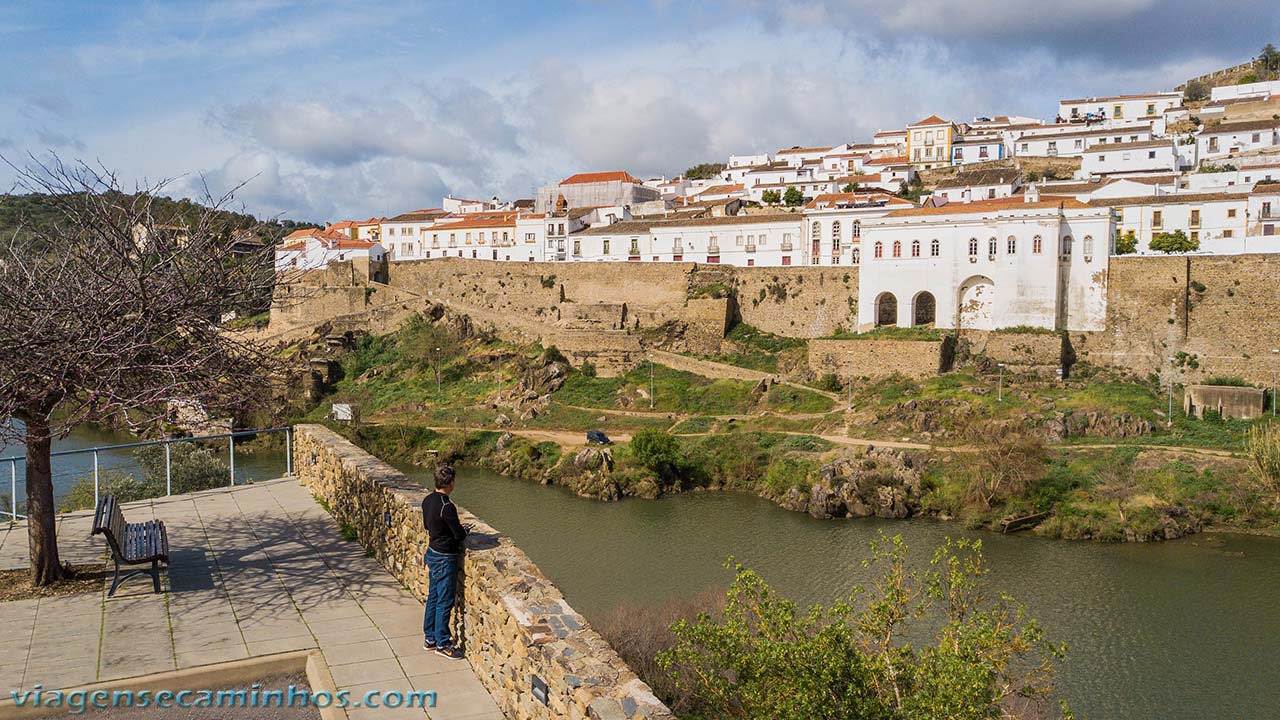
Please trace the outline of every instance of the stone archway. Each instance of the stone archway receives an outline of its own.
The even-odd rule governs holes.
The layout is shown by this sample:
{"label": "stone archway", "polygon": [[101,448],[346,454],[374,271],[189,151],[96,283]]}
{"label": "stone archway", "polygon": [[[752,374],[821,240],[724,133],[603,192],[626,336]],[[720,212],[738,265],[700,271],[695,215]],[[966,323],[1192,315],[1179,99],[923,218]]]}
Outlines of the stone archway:
{"label": "stone archway", "polygon": [[922,291],[913,298],[912,307],[912,326],[932,326],[936,324],[936,297],[930,292],[926,291]]}
{"label": "stone archway", "polygon": [[989,330],[994,329],[993,306],[995,291],[994,281],[985,276],[978,275],[971,277],[962,283],[958,292],[958,327],[962,329]]}
{"label": "stone archway", "polygon": [[875,324],[877,327],[884,326],[897,326],[897,301],[895,296],[889,292],[884,292],[877,297],[875,305],[876,309],[876,315]]}

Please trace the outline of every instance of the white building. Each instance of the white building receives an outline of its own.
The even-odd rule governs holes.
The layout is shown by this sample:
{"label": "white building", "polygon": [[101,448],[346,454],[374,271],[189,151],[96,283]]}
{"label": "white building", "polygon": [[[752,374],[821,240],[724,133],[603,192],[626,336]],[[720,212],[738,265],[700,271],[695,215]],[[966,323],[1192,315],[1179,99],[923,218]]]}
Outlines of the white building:
{"label": "white building", "polygon": [[517,213],[473,213],[466,217],[446,219],[429,228],[423,239],[422,248],[418,256],[392,255],[391,260],[426,259],[448,257],[494,260],[520,259],[515,251],[516,225]]}
{"label": "white building", "polygon": [[1262,100],[1272,95],[1280,95],[1280,79],[1271,81],[1258,82],[1216,87],[1212,88],[1210,97],[1211,101],[1218,101],[1249,98]]}
{"label": "white building", "polygon": [[1158,92],[1152,93],[1062,100],[1059,104],[1058,116],[1061,121],[1083,121],[1091,119],[1099,119],[1105,122],[1111,122],[1140,119],[1149,120],[1161,118],[1167,109],[1180,106],[1182,101],[1182,94],[1178,92]]}
{"label": "white building", "polygon": [[1102,330],[1105,322],[1106,284],[1096,279],[1107,271],[1114,221],[1109,210],[1066,199],[1041,199],[1033,189],[1023,197],[893,211],[881,218],[869,219],[863,224],[861,242],[862,264],[859,279],[859,327],[931,325],[942,328],[992,329],[1023,325],[1049,329]]}
{"label": "white building", "polygon": [[1086,177],[1130,173],[1144,173],[1177,172],[1181,165],[1175,143],[1170,138],[1143,141],[1096,144],[1084,150],[1081,163],[1081,176]]}
{"label": "white building", "polygon": [[501,204],[496,196],[489,200],[472,200],[457,198],[447,194],[442,201],[442,209],[449,213],[460,214],[467,214],[494,210]]}
{"label": "white building", "polygon": [[1272,149],[1280,145],[1280,120],[1269,119],[1226,123],[1204,128],[1196,138],[1197,159],[1201,162],[1225,158],[1229,156],[1250,151]]}
{"label": "white building", "polygon": [[950,202],[970,202],[976,200],[986,200],[1007,198],[1017,193],[1022,187],[1022,173],[1015,169],[991,169],[958,173],[951,177],[938,181],[932,197],[936,200],[940,198]]}
{"label": "white building", "polygon": [[658,189],[647,186],[640,180],[624,171],[577,173],[553,185],[544,186],[538,190],[535,206],[537,213],[558,212],[572,208],[593,207],[612,205],[629,205],[661,199],[662,195]]}
{"label": "white building", "polygon": [[1135,125],[1121,128],[1065,131],[1062,126],[1051,126],[1046,129],[1024,132],[1013,141],[1013,155],[1021,157],[1078,157],[1083,155],[1085,149],[1104,143],[1141,142],[1153,139],[1152,131],[1149,125]]}
{"label": "white building", "polygon": [[892,211],[916,207],[912,202],[883,192],[844,192],[819,195],[804,207],[805,231],[796,252],[797,264],[816,265],[859,265],[862,260],[860,245],[862,223],[871,218],[882,217]]}
{"label": "white building", "polygon": [[391,259],[417,259],[423,257],[423,241],[430,229],[437,223],[450,217],[451,213],[439,208],[429,208],[404,213],[384,220],[380,223],[379,242],[386,248]]}
{"label": "white building", "polygon": [[277,272],[296,270],[322,270],[332,262],[366,259],[374,263],[381,263],[385,258],[385,251],[377,242],[355,239],[339,231],[315,229],[296,230],[287,236],[275,252],[275,268]]}
{"label": "white building", "polygon": [[1203,252],[1218,252],[1236,246],[1237,241],[1246,235],[1248,226],[1248,191],[1180,194],[1129,197],[1103,197],[1090,200],[1089,205],[1101,208],[1114,208],[1117,217],[1116,232],[1121,236],[1134,232],[1138,254],[1151,254],[1150,243],[1155,234],[1181,230],[1191,239],[1199,243]]}

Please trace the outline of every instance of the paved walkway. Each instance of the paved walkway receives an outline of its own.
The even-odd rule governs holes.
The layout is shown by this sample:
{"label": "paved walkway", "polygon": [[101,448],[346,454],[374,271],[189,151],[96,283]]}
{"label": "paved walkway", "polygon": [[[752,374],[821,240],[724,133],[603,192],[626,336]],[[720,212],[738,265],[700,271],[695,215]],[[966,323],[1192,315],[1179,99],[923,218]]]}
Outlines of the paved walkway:
{"label": "paved walkway", "polygon": [[[35,684],[58,688],[316,647],[323,652],[337,686],[357,698],[369,690],[436,690],[437,706],[431,709],[351,709],[351,720],[430,717],[434,720],[500,720],[503,716],[466,661],[446,660],[421,650],[422,605],[357,544],[343,539],[336,523],[295,480],[284,479],[133,504],[123,507],[130,522],[155,517],[166,521],[172,556],[165,594],[152,595],[149,577],[132,578],[111,600],[103,592],[0,604],[0,697]],[[60,548],[64,558],[103,558],[101,538],[88,538],[89,514],[64,515],[60,525]],[[0,524],[0,568],[26,566],[26,526]]]}

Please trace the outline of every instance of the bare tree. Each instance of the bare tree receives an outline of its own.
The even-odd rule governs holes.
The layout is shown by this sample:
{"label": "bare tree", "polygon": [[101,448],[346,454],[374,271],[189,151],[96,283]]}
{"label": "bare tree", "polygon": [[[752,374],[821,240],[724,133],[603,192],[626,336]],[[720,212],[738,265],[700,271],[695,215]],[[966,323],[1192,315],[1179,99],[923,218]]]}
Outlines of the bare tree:
{"label": "bare tree", "polygon": [[198,219],[185,227],[173,227],[171,218],[155,217],[153,201],[164,182],[125,192],[114,174],[102,168],[33,159],[24,168],[8,163],[17,175],[16,193],[45,193],[56,210],[56,223],[22,224],[12,236],[0,240],[0,434],[25,444],[27,509],[31,566],[35,585],[50,585],[63,575],[57,545],[50,458],[51,442],[84,422],[136,428],[154,427],[166,417],[171,400],[199,403],[211,412],[238,414],[271,395],[263,389],[276,375],[277,362],[263,348],[218,328],[221,313],[270,296],[274,273],[268,244],[246,252],[243,232],[227,228],[220,211],[233,197],[206,198]]}
{"label": "bare tree", "polygon": [[970,430],[970,435],[978,449],[971,471],[971,477],[967,493],[969,499],[978,503],[985,509],[991,509],[996,502],[1018,495],[1043,476],[1048,455],[1043,439],[1039,435],[1021,428],[993,423],[981,423]]}

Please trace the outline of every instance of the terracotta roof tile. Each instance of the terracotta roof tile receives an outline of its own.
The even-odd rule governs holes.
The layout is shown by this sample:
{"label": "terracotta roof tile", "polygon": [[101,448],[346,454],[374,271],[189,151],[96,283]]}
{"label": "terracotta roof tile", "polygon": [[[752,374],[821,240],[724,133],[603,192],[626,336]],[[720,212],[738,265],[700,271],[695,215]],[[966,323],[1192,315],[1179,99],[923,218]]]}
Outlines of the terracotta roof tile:
{"label": "terracotta roof tile", "polygon": [[619,181],[626,183],[641,183],[642,181],[636,178],[625,171],[607,171],[603,172],[580,173],[575,174],[561,181],[561,185]]}

